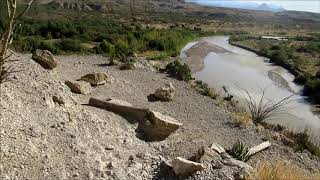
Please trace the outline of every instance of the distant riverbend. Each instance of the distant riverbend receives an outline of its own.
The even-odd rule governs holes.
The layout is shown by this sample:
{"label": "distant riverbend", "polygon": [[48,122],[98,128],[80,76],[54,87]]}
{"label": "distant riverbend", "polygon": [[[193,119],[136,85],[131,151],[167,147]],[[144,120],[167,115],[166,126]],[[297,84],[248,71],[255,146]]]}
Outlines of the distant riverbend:
{"label": "distant riverbend", "polygon": [[275,102],[292,95],[293,102],[288,105],[282,113],[274,117],[267,122],[274,123],[283,125],[296,132],[302,132],[307,129],[313,141],[318,145],[320,144],[320,120],[311,110],[312,106],[307,102],[305,97],[301,95],[302,87],[294,83],[294,75],[287,70],[270,62],[268,58],[264,57],[258,52],[254,53],[244,48],[240,48],[229,44],[229,36],[215,36],[201,39],[200,41],[188,44],[183,50],[181,54],[186,63],[191,67],[195,78],[204,81],[217,90],[223,92],[222,87],[225,85],[230,93],[240,98],[244,98],[241,89],[245,89],[249,91],[252,96],[259,98],[262,93],[261,89],[265,89],[266,93],[265,97]]}

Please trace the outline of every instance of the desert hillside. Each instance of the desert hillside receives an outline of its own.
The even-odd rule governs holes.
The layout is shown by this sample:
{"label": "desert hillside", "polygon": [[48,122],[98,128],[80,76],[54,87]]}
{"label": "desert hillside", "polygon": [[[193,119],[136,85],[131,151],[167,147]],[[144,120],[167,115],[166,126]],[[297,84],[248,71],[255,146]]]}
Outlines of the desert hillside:
{"label": "desert hillside", "polygon": [[[269,132],[265,131],[258,132],[253,128],[235,128],[228,111],[224,107],[220,107],[210,98],[199,94],[185,82],[177,80],[165,74],[157,72],[142,59],[138,61],[136,69],[123,71],[119,70],[119,66],[106,66],[107,59],[99,55],[81,56],[75,55],[55,57],[58,62],[58,67],[53,70],[46,70],[32,60],[30,55],[16,54],[12,58],[20,60],[14,64],[21,71],[15,74],[12,81],[1,85],[1,177],[8,179],[16,178],[21,179],[27,178],[38,179],[94,179],[98,178],[111,179],[177,179],[172,170],[168,169],[166,163],[171,164],[176,157],[191,158],[203,147],[208,148],[213,142],[229,149],[238,138],[249,146],[260,144]],[[171,117],[183,125],[164,140],[148,140],[138,132],[138,122],[107,110],[94,107],[88,104],[91,97],[103,100],[110,98],[125,101],[138,108],[148,108]],[[276,141],[272,142],[272,147],[253,156],[247,163],[252,166],[263,162],[281,159],[296,164],[307,172],[312,173],[319,169],[319,160],[306,152],[298,153]],[[205,170],[192,175],[188,179],[231,179],[243,173],[243,166],[231,163],[217,153],[211,152],[210,157],[203,157],[198,160],[205,166]],[[91,93],[85,95],[72,93],[64,81],[77,81],[81,76],[95,72],[102,72],[107,74],[107,83],[93,88]],[[154,101],[149,96],[154,93],[156,89],[171,82],[175,89],[175,96],[173,101],[168,102]]]}
{"label": "desert hillside", "polygon": [[[281,178],[293,180],[320,179],[319,105],[320,66],[320,13],[287,11],[273,12],[203,6],[181,0],[34,0],[7,0],[0,4],[0,179],[86,179],[143,180],[147,179],[162,180],[237,180]],[[270,96],[264,92],[267,88],[272,89]],[[233,91],[236,85],[239,91]],[[261,85],[268,85],[264,90]]]}

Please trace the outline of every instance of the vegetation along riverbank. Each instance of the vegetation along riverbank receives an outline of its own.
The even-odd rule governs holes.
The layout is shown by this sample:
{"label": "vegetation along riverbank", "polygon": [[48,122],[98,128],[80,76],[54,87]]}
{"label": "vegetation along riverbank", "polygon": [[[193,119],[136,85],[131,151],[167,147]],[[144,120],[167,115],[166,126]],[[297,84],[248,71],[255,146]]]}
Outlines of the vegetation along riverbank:
{"label": "vegetation along riverbank", "polygon": [[288,69],[291,73],[295,75],[295,82],[305,86],[303,91],[304,95],[309,96],[311,101],[317,104],[320,103],[320,45],[320,34],[315,33],[304,36],[292,36],[286,37],[282,40],[270,38],[265,38],[262,36],[247,35],[243,36],[230,36],[230,43],[237,46],[241,47],[254,52],[260,55],[268,57],[274,63]]}

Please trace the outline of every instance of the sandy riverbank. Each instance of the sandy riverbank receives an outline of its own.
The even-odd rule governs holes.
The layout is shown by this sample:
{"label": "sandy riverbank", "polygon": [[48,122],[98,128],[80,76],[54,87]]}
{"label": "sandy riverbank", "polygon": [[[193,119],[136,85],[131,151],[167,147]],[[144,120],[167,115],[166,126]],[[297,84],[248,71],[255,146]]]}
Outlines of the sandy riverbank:
{"label": "sandy riverbank", "polygon": [[184,57],[184,62],[188,64],[188,65],[191,69],[193,73],[201,70],[204,66],[204,60],[207,55],[212,52],[217,53],[222,53],[231,52],[219,46],[206,41],[204,40],[206,39],[202,39],[190,48],[185,51],[184,52],[187,57],[185,59]]}

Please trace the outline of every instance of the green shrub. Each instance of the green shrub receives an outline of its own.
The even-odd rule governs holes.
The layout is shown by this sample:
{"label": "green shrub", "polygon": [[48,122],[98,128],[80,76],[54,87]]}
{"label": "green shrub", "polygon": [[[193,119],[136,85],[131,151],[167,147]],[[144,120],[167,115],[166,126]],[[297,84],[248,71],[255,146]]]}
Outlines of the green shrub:
{"label": "green shrub", "polygon": [[116,40],[114,44],[115,46],[115,53],[121,55],[127,56],[129,53],[129,45],[127,40],[122,38],[120,38]]}
{"label": "green shrub", "polygon": [[156,54],[152,56],[147,58],[149,60],[163,60],[167,58],[168,56],[169,55],[165,52],[159,52],[161,53],[156,53]]}
{"label": "green shrub", "polygon": [[297,51],[301,52],[310,53],[320,53],[320,43],[318,42],[309,42],[304,46],[302,46],[297,49]]}
{"label": "green shrub", "polygon": [[226,86],[224,86],[222,87],[225,93],[224,97],[222,98],[226,101],[231,102],[234,97],[234,96],[229,93],[229,91],[228,91]]}
{"label": "green shrub", "polygon": [[107,41],[105,40],[103,40],[99,45],[97,49],[97,53],[102,54],[102,53],[106,53],[110,55],[116,54],[115,53],[115,46]]}
{"label": "green shrub", "polygon": [[136,60],[132,58],[126,58],[126,59],[123,65],[121,67],[120,65],[120,70],[126,70],[133,69],[135,66]]}
{"label": "green shrub", "polygon": [[31,52],[31,51],[39,48],[41,43],[41,38],[39,37],[29,37],[25,38],[20,38],[16,40],[15,40],[13,44],[16,50],[18,51],[27,52]]}
{"label": "green shrub", "polygon": [[315,77],[311,79],[306,82],[303,92],[304,95],[310,96],[312,97],[314,102],[316,103],[320,103],[320,78],[317,78]]}
{"label": "green shrub", "polygon": [[201,80],[197,80],[196,82],[195,80],[196,86],[196,87],[200,93],[201,94],[205,96],[207,96],[213,99],[216,99],[218,96],[217,92],[216,94],[214,90],[214,89],[209,87],[207,83],[203,83]]}
{"label": "green shrub", "polygon": [[47,50],[48,50],[54,54],[60,53],[59,52],[59,48],[57,44],[58,43],[52,42],[50,42],[42,41],[39,46],[38,48],[40,49]]}
{"label": "green shrub", "polygon": [[182,64],[180,61],[176,60],[175,61],[168,64],[167,65],[165,69],[165,73],[166,72],[175,77],[179,79],[187,82],[193,79],[191,73],[191,71],[187,64]]}
{"label": "green shrub", "polygon": [[60,42],[60,46],[61,50],[69,52],[81,52],[83,48],[82,48],[81,44],[78,40],[70,39],[65,39]]}

